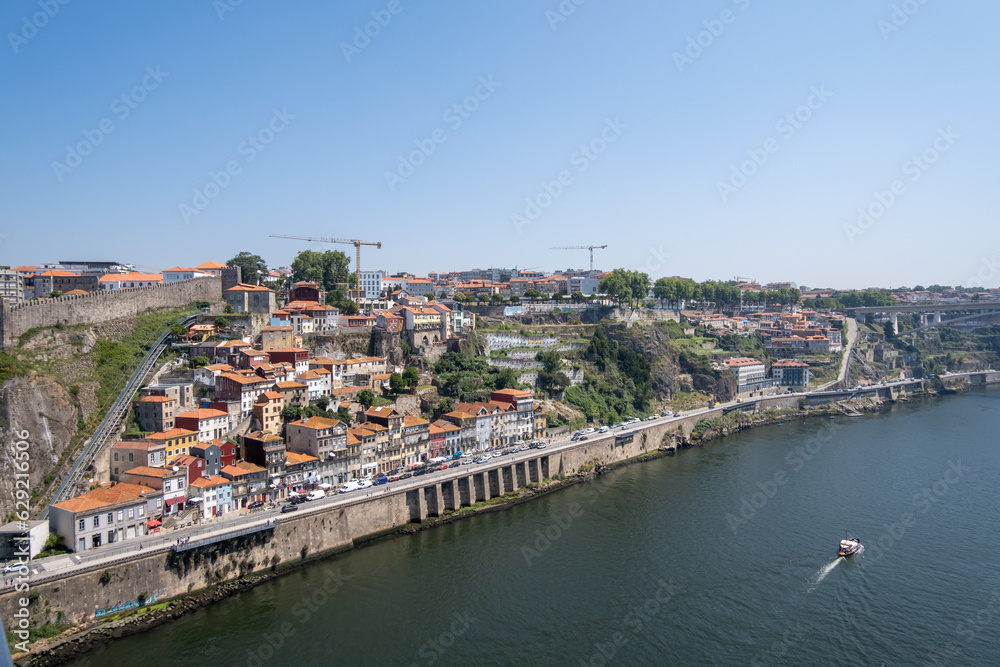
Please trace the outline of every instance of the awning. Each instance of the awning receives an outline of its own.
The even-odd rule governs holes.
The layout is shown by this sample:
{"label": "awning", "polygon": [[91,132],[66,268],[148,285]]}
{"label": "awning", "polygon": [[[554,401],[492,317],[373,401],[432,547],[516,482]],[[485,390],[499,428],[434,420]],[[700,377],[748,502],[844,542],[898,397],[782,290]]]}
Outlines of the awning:
{"label": "awning", "polygon": [[192,497],[188,499],[190,503],[191,502],[197,503],[202,501],[202,498],[200,497]]}
{"label": "awning", "polygon": [[167,506],[171,506],[175,504],[185,503],[185,497],[171,497],[173,498],[168,498],[164,501]]}
{"label": "awning", "polygon": [[323,483],[318,486],[322,489],[328,489],[332,488],[332,485],[327,483]]}
{"label": "awning", "polygon": [[147,523],[148,528],[149,527],[158,527],[162,525],[161,521],[156,520],[152,520]]}

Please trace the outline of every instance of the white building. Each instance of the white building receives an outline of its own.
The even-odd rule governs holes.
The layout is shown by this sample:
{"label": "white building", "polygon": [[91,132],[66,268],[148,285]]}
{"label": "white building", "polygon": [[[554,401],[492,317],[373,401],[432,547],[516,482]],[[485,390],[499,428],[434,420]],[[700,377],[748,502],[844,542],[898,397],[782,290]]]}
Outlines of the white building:
{"label": "white building", "polygon": [[765,363],[752,358],[734,358],[723,361],[724,365],[732,371],[736,377],[739,391],[743,391],[744,387],[761,383],[765,379],[766,373]]}
{"label": "white building", "polygon": [[362,293],[362,298],[375,300],[380,298],[383,288],[383,279],[388,275],[383,269],[376,271],[362,271],[360,274],[360,286]]}
{"label": "white building", "polygon": [[194,268],[174,267],[163,271],[162,276],[162,282],[165,284],[185,280],[189,280],[198,277],[207,277],[213,275]]}
{"label": "white building", "polygon": [[121,483],[108,487],[99,487],[79,496],[50,506],[49,521],[50,531],[60,536],[64,545],[78,553],[112,543],[131,540],[146,534],[147,524],[156,508],[156,503],[162,504],[162,492],[149,487],[133,484]]}

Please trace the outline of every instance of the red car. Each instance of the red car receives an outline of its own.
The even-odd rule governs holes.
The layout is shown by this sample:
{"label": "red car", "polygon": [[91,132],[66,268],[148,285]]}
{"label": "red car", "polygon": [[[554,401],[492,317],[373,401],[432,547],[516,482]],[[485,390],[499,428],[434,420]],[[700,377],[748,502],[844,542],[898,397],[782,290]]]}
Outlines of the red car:
{"label": "red car", "polygon": [[392,477],[388,477],[387,481],[390,482],[395,482],[400,480],[400,477],[398,476],[390,476]]}
{"label": "red car", "polygon": [[444,464],[437,467],[437,470],[446,470],[450,467],[449,466],[448,464]]}

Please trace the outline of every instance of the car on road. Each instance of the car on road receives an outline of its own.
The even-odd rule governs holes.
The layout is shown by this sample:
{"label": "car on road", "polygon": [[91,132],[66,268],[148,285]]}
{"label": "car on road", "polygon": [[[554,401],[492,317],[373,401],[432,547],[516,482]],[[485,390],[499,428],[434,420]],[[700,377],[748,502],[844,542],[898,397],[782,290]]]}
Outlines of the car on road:
{"label": "car on road", "polygon": [[358,481],[359,485],[359,488],[368,488],[372,486],[372,483],[370,479],[362,479]]}
{"label": "car on road", "polygon": [[437,467],[437,470],[446,470],[450,468],[451,466],[452,465],[446,463]]}
{"label": "car on road", "polygon": [[[546,447],[545,443],[541,443],[541,442],[537,445],[536,449],[542,449],[546,448]],[[583,439],[587,439],[585,435]]]}
{"label": "car on road", "polygon": [[362,488],[358,481],[351,481],[343,484],[338,488],[338,493],[342,494],[351,492]]}
{"label": "car on road", "polygon": [[460,461],[455,461],[450,464],[446,467],[453,468],[458,467],[462,464],[461,463]]}
{"label": "car on road", "polygon": [[611,429],[607,426],[602,426],[599,430],[600,433],[605,433],[609,431]]}
{"label": "car on road", "polygon": [[298,509],[297,505],[292,504],[290,505],[284,505],[281,509],[281,513],[285,513],[292,512],[298,510]]}
{"label": "car on road", "polygon": [[383,485],[387,483],[389,481],[387,477],[383,476],[379,476],[374,480],[373,484],[377,486],[378,485]]}
{"label": "car on road", "polygon": [[311,501],[315,500],[319,500],[325,497],[325,491],[321,490],[315,490],[310,492],[306,499]]}
{"label": "car on road", "polygon": [[388,483],[389,482],[395,482],[400,480],[400,476],[398,475],[394,475],[387,478]]}
{"label": "car on road", "polygon": [[475,458],[474,463],[480,464],[488,462],[489,459],[481,456],[482,457]]}
{"label": "car on road", "polygon": [[463,459],[461,462],[462,465],[469,465],[474,463],[474,459]]}
{"label": "car on road", "polygon": [[6,565],[3,569],[2,574],[5,575],[23,572],[27,573],[27,565],[19,562],[14,562]]}
{"label": "car on road", "polygon": [[253,511],[264,507],[264,501],[255,501],[248,504],[247,509]]}
{"label": "car on road", "polygon": [[403,474],[400,477],[401,480],[409,479],[410,478],[414,475],[408,472]]}

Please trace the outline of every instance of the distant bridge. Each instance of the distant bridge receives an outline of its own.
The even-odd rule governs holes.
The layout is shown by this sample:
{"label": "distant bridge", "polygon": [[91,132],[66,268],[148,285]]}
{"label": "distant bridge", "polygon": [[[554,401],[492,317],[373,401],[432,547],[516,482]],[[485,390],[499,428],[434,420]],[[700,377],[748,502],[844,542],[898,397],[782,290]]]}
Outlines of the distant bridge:
{"label": "distant bridge", "polygon": [[[1000,314],[1000,302],[964,302],[952,304],[906,304],[885,306],[848,308],[848,313],[861,317],[867,321],[867,316],[873,314],[888,315],[895,330],[899,333],[898,324],[898,314],[920,314],[922,325],[916,329],[908,330],[907,333],[937,326],[945,326],[963,321],[974,319],[978,316],[989,314]],[[960,315],[946,320],[942,319],[942,313],[955,314]]]}

